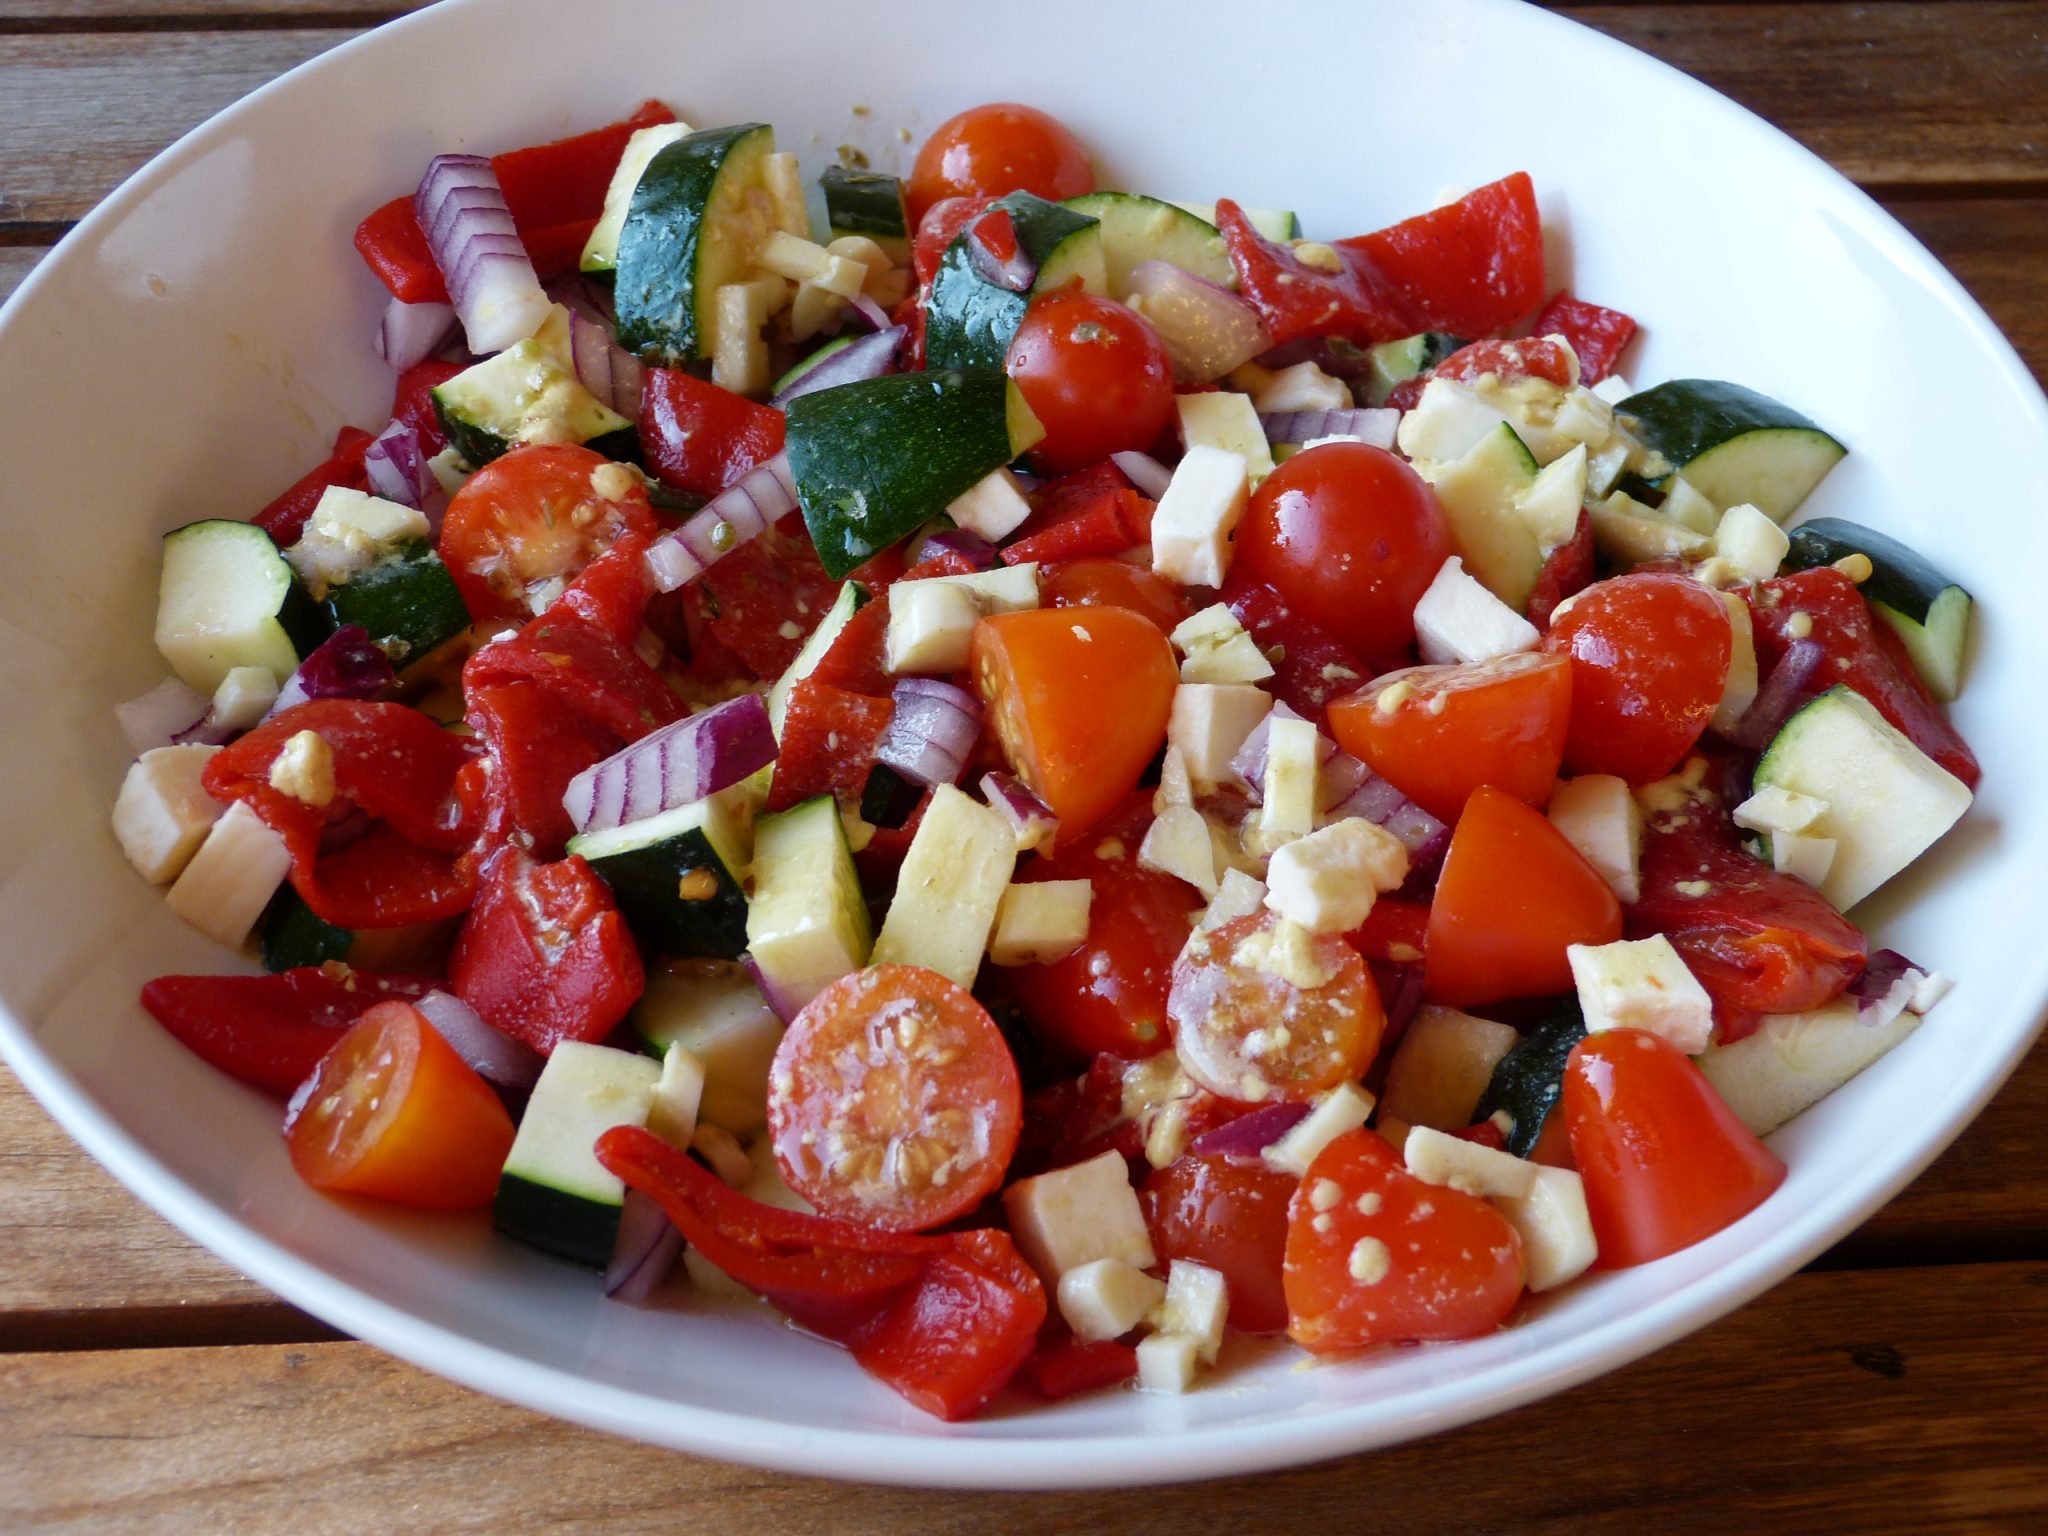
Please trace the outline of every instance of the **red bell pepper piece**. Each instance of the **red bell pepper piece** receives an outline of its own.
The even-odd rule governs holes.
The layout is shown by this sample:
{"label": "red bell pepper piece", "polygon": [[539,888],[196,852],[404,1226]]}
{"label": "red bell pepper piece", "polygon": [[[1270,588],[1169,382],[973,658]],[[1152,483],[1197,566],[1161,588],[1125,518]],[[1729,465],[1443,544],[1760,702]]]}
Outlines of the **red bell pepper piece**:
{"label": "red bell pepper piece", "polygon": [[1333,336],[1366,343],[1389,341],[1424,330],[1408,300],[1388,283],[1366,255],[1335,246],[1342,267],[1330,273],[1300,260],[1289,248],[1261,236],[1235,202],[1225,198],[1216,204],[1216,220],[1237,275],[1242,296],[1259,311],[1274,346],[1307,336]]}
{"label": "red bell pepper piece", "polygon": [[653,533],[643,526],[630,525],[623,529],[611,545],[575,576],[556,605],[581,618],[629,648],[639,638],[653,591],[643,557],[653,541]]}
{"label": "red bell pepper piece", "polygon": [[1075,512],[1011,543],[1003,552],[1005,563],[1052,562],[1082,558],[1113,556],[1148,542],[1156,504],[1133,489],[1121,488],[1102,492]]}
{"label": "red bell pepper piece", "polygon": [[267,976],[170,975],[147,982],[140,993],[143,1006],[171,1035],[206,1062],[242,1082],[283,1096],[294,1092],[345,1031],[371,1006],[395,998],[414,1001],[436,986],[430,979],[361,973],[338,966],[291,969]]}
{"label": "red bell pepper piece", "polygon": [[487,859],[471,911],[451,953],[448,972],[450,987],[492,1026],[546,1054],[564,1040],[597,1041],[609,1034],[645,990],[641,958],[607,887],[580,856],[543,864],[515,846],[506,846]]}
{"label": "red bell pepper piece", "polygon": [[1042,1397],[1055,1401],[1135,1378],[1138,1368],[1135,1348],[1112,1339],[1084,1342],[1069,1336],[1041,1345],[1026,1362],[1020,1373],[1021,1379]]}
{"label": "red bell pepper piece", "polygon": [[794,685],[788,695],[779,755],[766,809],[779,812],[820,794],[834,794],[843,804],[858,805],[878,748],[895,710],[892,700],[856,694],[807,678]]}
{"label": "red bell pepper piece", "polygon": [[1559,604],[1591,585],[1596,573],[1593,533],[1589,513],[1582,508],[1573,538],[1552,550],[1545,559],[1527,606],[1527,618],[1540,630],[1547,631],[1552,615]]}
{"label": "red bell pepper piece", "polygon": [[648,466],[664,483],[696,496],[712,497],[783,448],[786,422],[783,411],[762,405],[682,370],[655,367],[645,370],[639,422],[640,438]]}
{"label": "red bell pepper piece", "polygon": [[614,635],[560,602],[528,623],[513,637],[492,642],[476,651],[464,666],[463,685],[466,691],[517,681],[533,682],[550,691],[592,723],[631,743],[684,715],[684,705],[656,671]]}
{"label": "red bell pepper piece", "polygon": [[366,491],[369,485],[364,467],[365,452],[373,440],[372,434],[346,425],[338,433],[331,457],[295,482],[250,520],[267,532],[281,550],[296,543],[327,488],[335,486]]}
{"label": "red bell pepper piece", "polygon": [[1860,592],[1846,575],[1829,567],[1819,567],[1768,580],[1748,590],[1759,665],[1767,675],[1790,647],[1795,614],[1806,615],[1805,635],[1822,647],[1824,659],[1815,671],[1801,702],[1841,682],[1861,694],[1893,725],[1944,768],[1973,790],[1982,776],[1976,757],[1924,685],[1895,631],[1874,617]]}
{"label": "red bell pepper piece", "polygon": [[1533,337],[1562,335],[1576,353],[1580,366],[1580,383],[1590,386],[1611,374],[1619,358],[1638,330],[1637,322],[1627,314],[1577,299],[1562,290],[1547,303],[1530,328]]}
{"label": "red bell pepper piece", "polygon": [[483,835],[487,847],[516,839],[542,860],[559,858],[575,827],[563,805],[563,795],[573,777],[618,749],[620,740],[567,707],[558,696],[532,683],[517,682],[472,690],[467,697],[466,720],[488,746],[491,757]]}
{"label": "red bell pepper piece", "polygon": [[1398,964],[1416,964],[1424,953],[1429,913],[1428,904],[1389,896],[1377,900],[1363,925],[1345,935],[1346,941],[1366,959]]}
{"label": "red bell pepper piece", "polygon": [[1225,599],[1234,615],[1273,662],[1275,674],[1267,685],[1277,698],[1321,727],[1331,700],[1346,695],[1380,671],[1359,658],[1313,622],[1296,613],[1274,589],[1261,583],[1226,588]]}
{"label": "red bell pepper piece", "polygon": [[810,680],[849,692],[883,698],[891,693],[895,680],[885,666],[885,650],[889,600],[886,590],[856,610],[811,673]]}
{"label": "red bell pepper piece", "polygon": [[792,513],[714,564],[697,583],[703,593],[707,628],[717,640],[742,659],[753,677],[765,680],[779,677],[794,659],[807,636],[835,600],[840,583],[825,573],[800,513]]}
{"label": "red bell pepper piece", "polygon": [[429,358],[402,372],[397,379],[391,411],[392,418],[412,427],[419,436],[422,451],[429,456],[440,453],[448,446],[431,394],[432,390],[464,370],[463,364]]}

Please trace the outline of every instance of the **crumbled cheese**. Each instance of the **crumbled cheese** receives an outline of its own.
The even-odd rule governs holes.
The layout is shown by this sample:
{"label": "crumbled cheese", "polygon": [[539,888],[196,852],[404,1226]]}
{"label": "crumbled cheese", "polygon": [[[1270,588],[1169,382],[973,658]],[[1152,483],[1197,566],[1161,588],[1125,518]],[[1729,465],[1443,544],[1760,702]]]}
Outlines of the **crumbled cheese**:
{"label": "crumbled cheese", "polygon": [[1253,393],[1254,407],[1261,414],[1349,409],[1354,404],[1347,385],[1323,371],[1313,361],[1305,361],[1271,372]]}
{"label": "crumbled cheese", "polygon": [[1269,863],[1265,905],[1280,916],[1316,933],[1342,933],[1357,927],[1367,919],[1379,893],[1398,889],[1407,877],[1409,861],[1406,847],[1391,833],[1363,818],[1350,816],[1290,842],[1275,851]]}
{"label": "crumbled cheese", "polygon": [[1241,969],[1262,971],[1302,991],[1313,991],[1327,984],[1337,974],[1335,966],[1317,955],[1312,935],[1305,929],[1283,918],[1268,926],[1245,936],[1232,954],[1232,963]]}
{"label": "crumbled cheese", "polygon": [[1638,940],[1597,945],[1571,944],[1566,950],[1588,1032],[1622,1028],[1637,1029],[1661,1036],[1687,1055],[1695,1055],[1708,1045],[1713,1027],[1712,1000],[1664,934]]}
{"label": "crumbled cheese", "polygon": [[312,730],[301,730],[288,739],[273,761],[268,778],[272,788],[311,807],[324,808],[331,804],[336,794],[336,784],[333,751],[324,738]]}
{"label": "crumbled cheese", "polygon": [[324,490],[298,541],[284,553],[316,602],[324,600],[329,588],[372,566],[399,545],[431,538],[431,527],[422,511],[342,486],[329,486]]}
{"label": "crumbled cheese", "polygon": [[1378,1285],[1390,1273],[1392,1261],[1391,1252],[1383,1240],[1369,1235],[1357,1240],[1350,1252],[1347,1262],[1347,1270],[1353,1280],[1362,1285]]}
{"label": "crumbled cheese", "polygon": [[640,477],[628,466],[617,463],[606,463],[591,472],[590,479],[593,492],[602,499],[615,502],[624,500],[642,484]]}

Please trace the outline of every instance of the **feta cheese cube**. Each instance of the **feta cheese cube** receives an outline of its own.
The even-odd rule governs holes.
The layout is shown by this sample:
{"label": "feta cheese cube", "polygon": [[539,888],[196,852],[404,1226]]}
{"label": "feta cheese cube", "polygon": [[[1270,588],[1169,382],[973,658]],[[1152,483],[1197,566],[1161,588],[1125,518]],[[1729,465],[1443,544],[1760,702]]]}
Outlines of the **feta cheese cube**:
{"label": "feta cheese cube", "polygon": [[431,538],[430,524],[421,510],[342,486],[326,487],[299,539],[285,554],[316,602],[324,599],[328,589],[374,564],[398,544]]}
{"label": "feta cheese cube", "polygon": [[1483,1197],[1501,1196],[1518,1197],[1527,1195],[1534,1186],[1537,1164],[1429,1127],[1415,1126],[1409,1130],[1402,1152],[1408,1172],[1425,1182]]}
{"label": "feta cheese cube", "polygon": [[1585,444],[1579,443],[1546,465],[1533,482],[1515,497],[1514,512],[1545,552],[1568,543],[1575,537],[1581,512],[1587,497],[1589,458]]}
{"label": "feta cheese cube", "polygon": [[1759,678],[1751,614],[1747,602],[1735,592],[1720,592],[1720,597],[1728,614],[1731,627],[1731,647],[1730,664],[1723,691],[1710,722],[1712,728],[1724,734],[1734,729],[1753,703],[1758,692]]}
{"label": "feta cheese cube", "polygon": [[1226,1281],[1220,1271],[1206,1265],[1177,1258],[1171,1261],[1163,1297],[1151,1311],[1150,1323],[1159,1334],[1193,1338],[1202,1361],[1213,1364],[1220,1350],[1227,1313],[1228,1298]]}
{"label": "feta cheese cube", "polygon": [[1274,465],[1264,431],[1249,395],[1223,390],[1177,396],[1175,401],[1183,444],[1190,454],[1199,447],[1235,454],[1245,459],[1248,477],[1255,482],[1273,471]]}
{"label": "feta cheese cube", "polygon": [[1404,1034],[1390,1065],[1380,1104],[1382,1133],[1389,1119],[1451,1131],[1466,1128],[1500,1058],[1521,1038],[1512,1027],[1436,1005],[1423,1006]]}
{"label": "feta cheese cube", "polygon": [[1318,933],[1343,933],[1359,926],[1368,916],[1379,892],[1397,890],[1407,877],[1409,860],[1405,846],[1392,834],[1362,817],[1348,817],[1290,842],[1274,852],[1268,864],[1266,906],[1279,915]]}
{"label": "feta cheese cube", "polygon": [[1144,835],[1136,860],[1141,867],[1173,875],[1195,887],[1205,897],[1215,896],[1218,886],[1213,848],[1206,820],[1191,806],[1172,806],[1157,815]]}
{"label": "feta cheese cube", "polygon": [[1138,1370],[1137,1383],[1139,1391],[1177,1395],[1187,1392],[1194,1383],[1200,1352],[1199,1341],[1186,1335],[1155,1333],[1140,1342],[1136,1350]]}
{"label": "feta cheese cube", "polygon": [[1139,1269],[1112,1259],[1102,1259],[1071,1269],[1061,1276],[1056,1291],[1058,1309],[1078,1339],[1089,1342],[1118,1338],[1136,1328],[1167,1294],[1167,1284]]}
{"label": "feta cheese cube", "polygon": [[1425,386],[1414,408],[1403,413],[1396,432],[1399,449],[1410,459],[1444,463],[1458,461],[1509,418],[1463,383],[1434,377]]}
{"label": "feta cheese cube", "polygon": [[1298,718],[1273,717],[1269,724],[1260,826],[1267,832],[1304,835],[1314,831],[1321,764],[1318,733],[1312,722]]}
{"label": "feta cheese cube", "polygon": [[1776,576],[1781,563],[1789,552],[1789,538],[1776,522],[1754,505],[1744,503],[1730,508],[1722,515],[1713,535],[1715,555],[1741,580],[1751,582],[1768,580]]}
{"label": "feta cheese cube", "polygon": [[1263,1150],[1262,1160],[1275,1170],[1303,1177],[1314,1160],[1335,1138],[1365,1125],[1374,1107],[1373,1097],[1356,1083],[1343,1083],[1319,1097],[1310,1113],[1278,1140]]}
{"label": "feta cheese cube", "polygon": [[[1205,446],[1192,447],[1177,466],[1154,514],[1151,531],[1154,571],[1186,586],[1221,587],[1232,555],[1232,535],[1246,508],[1249,486],[1247,460],[1240,454]],[[1183,396],[1182,401],[1207,397]]]}
{"label": "feta cheese cube", "polygon": [[312,730],[301,730],[288,739],[273,760],[268,777],[269,785],[281,794],[317,809],[331,805],[337,791],[333,751],[323,736]]}
{"label": "feta cheese cube", "polygon": [[1477,662],[1535,649],[1541,637],[1532,624],[1465,571],[1461,557],[1448,558],[1413,610],[1416,638],[1422,659],[1428,663]]}
{"label": "feta cheese cube", "polygon": [[1099,1259],[1115,1259],[1139,1269],[1149,1269],[1157,1262],[1145,1220],[1122,1155],[1109,1149],[1091,1160],[1013,1183],[1003,1194],[1004,1205],[1019,1251],[1048,1284],[1055,1287],[1065,1272]]}
{"label": "feta cheese cube", "polygon": [[208,715],[215,725],[230,731],[246,731],[262,721],[275,702],[279,691],[278,679],[267,667],[245,666],[229,669],[215,693]]}
{"label": "feta cheese cube", "polygon": [[1171,706],[1167,736],[1170,744],[1181,752],[1192,782],[1203,790],[1232,779],[1231,761],[1275,705],[1272,696],[1253,685],[1183,683],[1176,689]]}
{"label": "feta cheese cube", "polygon": [[291,858],[283,837],[262,821],[246,802],[237,802],[216,822],[166,894],[166,905],[181,919],[223,944],[239,948],[290,871]]}
{"label": "feta cheese cube", "polygon": [[1829,804],[1824,800],[1771,784],[1756,792],[1734,809],[1733,818],[1738,826],[1768,835],[1802,832],[1827,810]]}
{"label": "feta cheese cube", "polygon": [[1582,1176],[1573,1170],[1535,1166],[1531,1189],[1519,1196],[1495,1196],[1493,1204],[1516,1230],[1521,1240],[1527,1289],[1534,1294],[1557,1288],[1585,1272],[1597,1258],[1597,1244],[1588,1212]]}
{"label": "feta cheese cube", "polygon": [[899,581],[891,592],[885,640],[885,667],[893,674],[920,673],[939,674],[957,672],[967,666],[972,632],[982,616],[982,606],[972,590],[942,579]]}
{"label": "feta cheese cube", "polygon": [[1771,833],[1770,842],[1773,866],[1778,872],[1790,875],[1817,889],[1823,885],[1833,865],[1838,849],[1837,839],[1787,832]]}
{"label": "feta cheese cube", "polygon": [[1030,505],[1016,476],[1006,468],[1000,468],[984,478],[949,504],[947,511],[955,524],[993,542],[1000,541],[1015,531],[1030,515]]}
{"label": "feta cheese cube", "polygon": [[1566,950],[1588,1032],[1621,1028],[1640,1029],[1662,1037],[1688,1056],[1700,1053],[1710,1041],[1713,1025],[1712,1000],[1663,934],[1636,941],[1624,940],[1602,945],[1571,944]]}
{"label": "feta cheese cube", "polygon": [[1349,389],[1342,381],[1327,374],[1312,361],[1305,361],[1272,372],[1254,393],[1253,404],[1257,414],[1348,409],[1354,405]]}
{"label": "feta cheese cube", "polygon": [[1181,681],[1202,684],[1233,684],[1254,683],[1273,675],[1275,668],[1225,604],[1218,602],[1183,621],[1171,634],[1172,643],[1183,652]]}
{"label": "feta cheese cube", "polygon": [[990,961],[1001,966],[1014,966],[1058,960],[1080,946],[1087,939],[1093,884],[1085,878],[1009,885],[1001,901],[989,950]]}
{"label": "feta cheese cube", "polygon": [[203,789],[200,775],[219,747],[195,744],[155,748],[142,754],[129,769],[116,800],[112,818],[113,830],[125,856],[141,875],[153,885],[175,880],[204,842],[225,809]]}
{"label": "feta cheese cube", "polygon": [[1623,778],[1607,775],[1585,775],[1556,783],[1547,808],[1550,821],[1596,870],[1623,903],[1632,903],[1640,897],[1640,868],[1644,823],[1644,813]]}

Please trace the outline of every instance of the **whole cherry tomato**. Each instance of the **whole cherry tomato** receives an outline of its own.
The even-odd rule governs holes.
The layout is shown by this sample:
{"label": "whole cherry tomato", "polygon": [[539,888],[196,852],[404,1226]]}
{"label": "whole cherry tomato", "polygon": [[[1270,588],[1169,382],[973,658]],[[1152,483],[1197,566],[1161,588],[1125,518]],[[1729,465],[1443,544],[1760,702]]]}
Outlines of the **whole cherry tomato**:
{"label": "whole cherry tomato", "polygon": [[1021,189],[1054,202],[1095,190],[1094,176],[1085,149],[1065,126],[1041,110],[1015,103],[994,103],[968,109],[942,123],[920,149],[905,192],[910,219],[921,220],[926,210],[939,199],[961,195],[996,197]]}
{"label": "whole cherry tomato", "polygon": [[1157,441],[1175,415],[1171,362],[1161,339],[1149,322],[1122,304],[1071,288],[1037,298],[1031,305],[1010,344],[1005,367],[1046,432],[1030,454],[1032,466],[1042,473],[1059,475],[1093,464],[1120,450],[1142,450]]}
{"label": "whole cherry tomato", "polygon": [[1289,1201],[1300,1180],[1268,1166],[1259,1158],[1190,1152],[1146,1177],[1140,1192],[1156,1253],[1162,1260],[1187,1259],[1216,1269],[1224,1275],[1229,1295],[1229,1325],[1249,1333],[1277,1332],[1288,1325],[1282,1272],[1287,1238]]}

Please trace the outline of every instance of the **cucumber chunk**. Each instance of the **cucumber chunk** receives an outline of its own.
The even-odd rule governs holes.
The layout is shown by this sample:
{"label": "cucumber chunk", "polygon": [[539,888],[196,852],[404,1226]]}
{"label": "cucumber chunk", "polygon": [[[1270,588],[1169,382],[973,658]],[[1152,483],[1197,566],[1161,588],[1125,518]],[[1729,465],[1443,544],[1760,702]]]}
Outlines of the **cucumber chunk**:
{"label": "cucumber chunk", "polygon": [[827,795],[813,798],[786,811],[761,817],[756,826],[753,899],[747,914],[747,943],[763,987],[780,1015],[791,1016],[832,982],[866,964],[873,941],[870,921],[836,799]]}
{"label": "cucumber chunk", "polygon": [[732,792],[723,792],[639,821],[570,838],[566,852],[583,857],[609,886],[635,938],[653,954],[735,960],[746,948],[747,905],[741,878],[745,868],[746,839]]}
{"label": "cucumber chunk", "polygon": [[1691,379],[1671,381],[1623,400],[1616,408],[1618,417],[1717,507],[1753,504],[1781,524],[1846,454],[1846,446],[1796,410],[1743,386],[1723,381]]}
{"label": "cucumber chunk", "polygon": [[1146,260],[1163,260],[1204,280],[1235,289],[1236,276],[1216,226],[1177,205],[1139,194],[1101,191],[1066,199],[1061,206],[1099,220],[1109,295],[1120,298],[1128,294],[1131,270]]}
{"label": "cucumber chunk", "polygon": [[820,183],[826,208],[828,228],[833,239],[856,234],[873,240],[899,266],[908,260],[911,233],[907,217],[902,182],[888,174],[830,166],[821,174]]}
{"label": "cucumber chunk", "polygon": [[1524,610],[1541,572],[1545,555],[1538,536],[1517,510],[1518,500],[1535,485],[1539,471],[1535,458],[1504,421],[1491,429],[1463,456],[1448,463],[1421,459],[1415,467],[1433,487],[1450,528],[1454,552],[1461,556],[1471,574],[1516,612]]}
{"label": "cucumber chunk", "polygon": [[420,542],[405,546],[328,591],[325,606],[335,625],[358,624],[400,667],[424,657],[469,627],[468,610],[450,574],[430,543]]}
{"label": "cucumber chunk", "polygon": [[650,968],[645,993],[630,1017],[644,1052],[663,1060],[672,1046],[683,1046],[701,1063],[706,1077],[698,1109],[698,1118],[742,1137],[765,1125],[768,1074],[783,1031],[782,1024],[743,969],[701,962]]}
{"label": "cucumber chunk", "polygon": [[612,1255],[625,1193],[624,1183],[597,1161],[593,1148],[598,1137],[615,1126],[645,1123],[662,1069],[644,1055],[570,1040],[554,1047],[534,1087],[501,1175],[493,1209],[493,1225],[503,1233],[538,1248],[588,1265],[603,1266]]}
{"label": "cucumber chunk", "polygon": [[[1245,218],[1255,231],[1268,240],[1282,242],[1301,238],[1301,225],[1294,211],[1257,208],[1242,208]],[[1213,227],[1216,223],[1216,205],[1175,201],[1174,206],[1180,208]]]}
{"label": "cucumber chunk", "polygon": [[211,519],[181,527],[165,534],[155,643],[181,681],[210,697],[231,669],[246,666],[263,667],[281,682],[296,668],[301,653],[294,643],[294,630],[312,644],[325,627],[290,566],[266,531],[252,524]]}
{"label": "cucumber chunk", "polygon": [[579,269],[588,273],[610,272],[615,268],[620,234],[635,190],[649,163],[660,150],[693,132],[686,123],[674,122],[637,129],[628,140],[607,190],[601,214],[580,256]]}
{"label": "cucumber chunk", "polygon": [[896,893],[874,947],[873,964],[916,964],[941,973],[963,988],[972,987],[1018,854],[1012,822],[950,785],[940,785],[931,800],[905,858]]}
{"label": "cucumber chunk", "polygon": [[1898,633],[1923,680],[1938,699],[1949,703],[1959,695],[1972,604],[1968,592],[1907,546],[1886,535],[1844,519],[1822,518],[1805,523],[1792,532],[1785,568],[1797,570],[1831,564],[1855,552],[1869,558],[1873,572],[1859,587],[1872,609]]}
{"label": "cucumber chunk", "polygon": [[610,456],[629,456],[638,442],[633,424],[596,399],[561,358],[535,338],[528,338],[451,378],[431,391],[436,412],[450,445],[473,467],[481,467],[521,442],[583,442]]}

